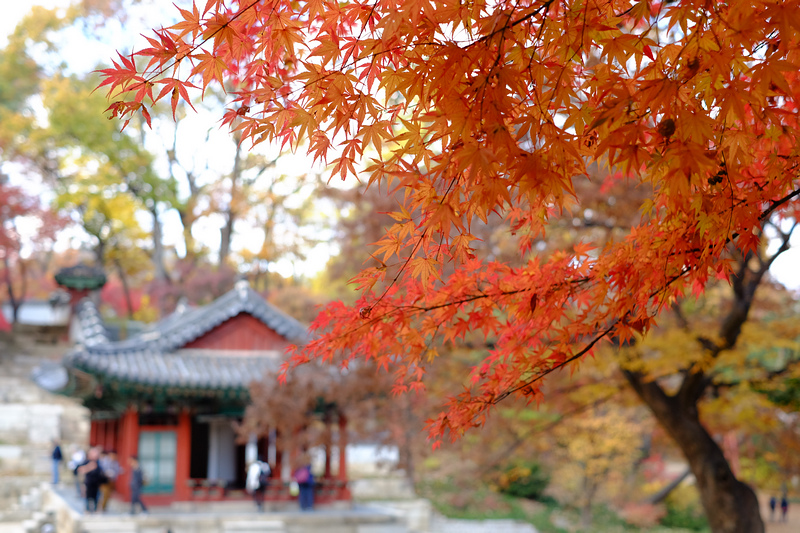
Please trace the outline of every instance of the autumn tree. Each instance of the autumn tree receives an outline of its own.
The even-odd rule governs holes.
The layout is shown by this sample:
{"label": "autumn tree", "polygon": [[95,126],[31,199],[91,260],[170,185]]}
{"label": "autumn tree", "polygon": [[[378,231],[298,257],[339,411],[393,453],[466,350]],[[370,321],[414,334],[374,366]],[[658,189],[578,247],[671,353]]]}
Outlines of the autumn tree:
{"label": "autumn tree", "polygon": [[44,37],[48,32],[61,26],[62,22],[37,6],[29,16],[9,35],[7,44],[0,52],[0,254],[2,258],[2,281],[12,312],[12,322],[16,322],[19,308],[27,294],[30,274],[28,260],[22,253],[26,238],[19,224],[28,226],[28,245],[38,242],[46,247],[51,246],[57,229],[64,224],[52,213],[41,205],[35,195],[21,187],[11,184],[3,164],[13,161],[18,161],[21,154],[20,144],[24,144],[34,125],[34,116],[30,98],[38,91],[43,75],[41,67],[31,56],[27,47],[28,41],[35,40],[47,47],[52,44]]}
{"label": "autumn tree", "polygon": [[238,432],[244,437],[253,434],[266,437],[274,430],[282,449],[298,449],[322,446],[330,448],[333,444],[332,431],[341,416],[347,418],[347,432],[383,445],[396,445],[399,450],[399,467],[413,481],[416,457],[415,448],[422,441],[420,433],[421,421],[415,426],[410,419],[414,416],[413,412],[426,405],[423,395],[410,395],[397,399],[390,393],[392,378],[391,374],[377,369],[374,363],[355,364],[343,371],[329,365],[320,362],[305,366],[292,374],[280,387],[276,386],[279,372],[268,373],[262,380],[252,382],[250,390],[252,399]]}
{"label": "autumn tree", "polygon": [[40,213],[39,207],[35,198],[20,188],[8,184],[6,178],[0,175],[0,259],[2,263],[0,267],[2,274],[0,281],[5,287],[6,296],[11,308],[11,324],[17,323],[18,317],[18,311],[26,296],[28,288],[29,275],[27,262],[22,253],[24,239],[19,227],[27,218],[30,224]]}
{"label": "autumn tree", "polygon": [[[110,114],[128,120],[162,98],[174,104],[188,97],[187,86],[223,83],[238,88],[223,119],[247,143],[274,141],[297,148],[305,142],[312,157],[329,162],[332,176],[385,184],[401,193],[404,202],[393,214],[395,222],[373,251],[383,264],[398,265],[395,274],[380,265],[368,268],[354,279],[363,296],[354,306],[330,305],[313,326],[321,334],[296,354],[294,363],[333,357],[369,359],[394,368],[397,392],[421,387],[427,367],[437,362],[437,341],[451,343],[476,330],[495,340],[485,359],[463,380],[464,388],[429,425],[433,436],[455,436],[483,423],[493,406],[509,396],[537,401],[543,377],[586,356],[605,342],[623,343],[648,330],[657,316],[687,294],[702,292],[709,279],[729,280],[740,298],[727,326],[700,345],[705,357],[715,359],[735,342],[755,288],[768,269],[769,258],[756,259],[765,222],[795,218],[798,194],[798,39],[795,2],[678,0],[673,2],[614,0],[543,0],[454,3],[448,0],[352,2],[211,0],[180,12],[181,22],[157,31],[149,46],[132,57],[120,55],[101,83],[111,91]],[[715,457],[693,463],[704,505],[713,531],[764,531],[753,490],[736,480],[691,405],[709,379],[698,365],[685,369],[686,391],[664,402],[654,384],[632,374],[632,384],[678,441],[688,427],[686,442],[693,450],[697,443]],[[610,170],[611,179],[630,179],[649,192],[640,204],[641,219],[627,231],[601,245],[576,241],[571,250],[540,256],[531,246],[560,214],[579,212],[586,199],[573,186],[593,163]],[[506,229],[518,237],[518,265],[474,256],[472,224],[498,213]],[[690,407],[675,418],[672,408],[686,399]],[[737,265],[730,257],[753,258]],[[147,60],[141,72],[135,58]]]}

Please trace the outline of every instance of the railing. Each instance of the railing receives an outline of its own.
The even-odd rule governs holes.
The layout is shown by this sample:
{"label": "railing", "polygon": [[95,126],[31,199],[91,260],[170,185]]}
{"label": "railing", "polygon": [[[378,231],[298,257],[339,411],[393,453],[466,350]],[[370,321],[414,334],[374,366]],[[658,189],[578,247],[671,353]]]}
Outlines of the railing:
{"label": "railing", "polygon": [[[189,479],[187,483],[191,500],[205,500],[214,501],[248,499],[252,497],[241,488],[228,487],[228,482],[223,480],[201,479]],[[346,500],[350,497],[346,481],[335,478],[320,478],[315,481],[315,500],[321,502],[341,500]],[[289,490],[290,482],[277,479],[271,479],[264,490],[264,501],[278,501],[294,499]]]}

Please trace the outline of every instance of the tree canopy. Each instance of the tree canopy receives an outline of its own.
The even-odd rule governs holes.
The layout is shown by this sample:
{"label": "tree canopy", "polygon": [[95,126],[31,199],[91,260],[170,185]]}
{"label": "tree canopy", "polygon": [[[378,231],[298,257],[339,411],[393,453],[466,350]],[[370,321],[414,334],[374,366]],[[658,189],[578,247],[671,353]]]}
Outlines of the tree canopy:
{"label": "tree canopy", "polygon": [[[371,184],[383,180],[404,191],[404,202],[375,254],[383,263],[356,278],[365,295],[354,308],[330,308],[316,323],[326,333],[297,357],[345,352],[347,357],[368,356],[403,365],[402,381],[420,376],[435,334],[452,341],[477,328],[498,340],[492,354],[472,377],[472,387],[437,421],[435,431],[460,431],[480,420],[486,407],[507,394],[536,395],[538,377],[590,352],[602,338],[626,338],[648,328],[660,310],[686,291],[700,291],[710,277],[730,277],[729,246],[748,253],[761,244],[761,226],[774,214],[793,216],[797,194],[797,6],[767,2],[472,2],[245,2],[209,0],[202,9],[181,10],[182,21],[150,38],[151,46],[101,71],[114,99],[111,114],[128,118],[137,111],[146,115],[152,101],[168,97],[173,106],[189,97],[188,88],[222,82],[237,89],[224,121],[253,144],[275,139],[295,147],[306,141],[311,154],[331,162],[333,175],[366,177]],[[583,200],[572,185],[594,163],[613,169],[606,181],[630,180],[652,190],[640,205],[641,221],[625,236],[600,248],[578,242],[571,252],[539,257],[529,251],[552,217],[565,211],[579,212]],[[496,212],[518,238],[519,264],[474,259],[470,227]],[[134,60],[139,56],[149,61],[141,73]]]}
{"label": "tree canopy", "polygon": [[[128,121],[138,112],[149,122],[153,103],[163,98],[173,108],[215,83],[230,88],[231,100],[222,120],[246,143],[276,142],[294,149],[305,147],[313,159],[329,163],[332,177],[361,179],[372,187],[385,186],[400,199],[392,224],[372,253],[377,262],[353,278],[362,295],[354,305],[330,304],[313,323],[318,337],[293,355],[296,365],[317,357],[345,364],[364,358],[395,371],[397,392],[418,388],[442,344],[463,342],[480,331],[489,349],[429,427],[433,436],[456,436],[484,421],[491,407],[508,396],[538,402],[543,377],[592,353],[605,342],[624,346],[654,326],[657,316],[687,295],[701,294],[711,279],[730,280],[737,295],[725,326],[703,338],[702,348],[713,358],[734,346],[752,302],[752,294],[778,254],[762,254],[766,224],[776,227],[785,249],[797,214],[800,11],[798,2],[747,1],[511,0],[456,2],[449,0],[357,1],[211,0],[180,11],[181,21],[148,37],[150,47],[119,59],[101,74],[112,99],[110,114]],[[586,238],[555,252],[539,247],[558,221],[588,218],[597,187],[577,187],[586,178],[604,191],[621,182],[641,192],[632,224],[598,244]],[[476,253],[479,225],[499,225],[514,239],[514,259]],[[717,531],[759,531],[760,519],[735,525],[723,513],[711,523]],[[691,386],[705,382],[700,362],[684,369]],[[629,373],[637,392],[646,397],[651,387],[635,373]]]}

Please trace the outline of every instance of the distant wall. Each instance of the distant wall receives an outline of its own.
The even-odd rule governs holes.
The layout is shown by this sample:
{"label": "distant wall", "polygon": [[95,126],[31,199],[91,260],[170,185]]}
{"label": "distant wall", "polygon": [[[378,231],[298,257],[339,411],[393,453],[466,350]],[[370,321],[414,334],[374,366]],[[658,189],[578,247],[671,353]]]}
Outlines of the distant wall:
{"label": "distant wall", "polygon": [[[36,300],[23,302],[18,311],[18,324],[32,326],[57,326],[66,327],[69,322],[70,310],[68,305],[52,306],[49,301]],[[12,307],[9,302],[2,303],[2,312],[6,320],[11,324],[12,318]]]}

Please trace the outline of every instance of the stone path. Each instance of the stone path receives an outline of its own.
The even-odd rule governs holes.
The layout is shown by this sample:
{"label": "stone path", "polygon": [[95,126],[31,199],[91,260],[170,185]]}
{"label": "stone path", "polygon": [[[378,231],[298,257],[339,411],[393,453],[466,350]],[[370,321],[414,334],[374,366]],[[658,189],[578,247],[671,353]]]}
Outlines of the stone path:
{"label": "stone path", "polygon": [[449,519],[441,517],[436,517],[431,524],[431,533],[537,533],[537,529],[531,525],[518,522],[511,520],[463,520]]}

